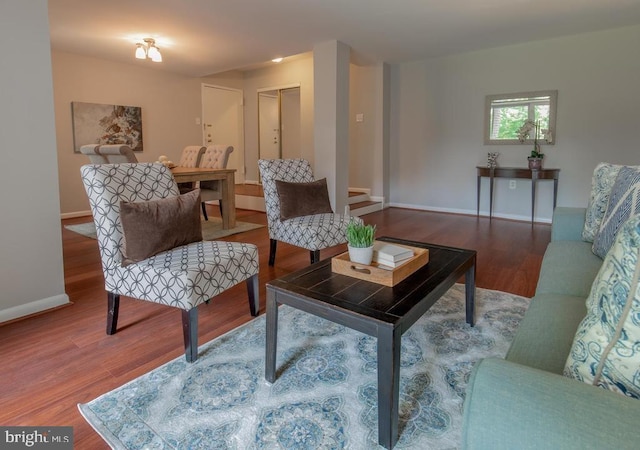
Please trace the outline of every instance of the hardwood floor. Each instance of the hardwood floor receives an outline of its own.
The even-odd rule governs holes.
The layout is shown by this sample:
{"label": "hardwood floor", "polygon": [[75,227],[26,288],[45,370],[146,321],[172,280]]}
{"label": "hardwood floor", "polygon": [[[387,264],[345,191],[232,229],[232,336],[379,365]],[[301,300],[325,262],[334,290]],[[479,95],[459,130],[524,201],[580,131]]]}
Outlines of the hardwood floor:
{"label": "hardwood floor", "polygon": [[[73,426],[76,449],[100,449],[108,447],[79,414],[76,404],[89,401],[183,354],[183,343],[180,311],[148,302],[125,298],[121,300],[118,333],[106,336],[106,296],[96,241],[62,228],[66,292],[74,304],[37,316],[0,326],[0,378],[2,385],[0,396],[0,424],[20,426],[37,425]],[[391,208],[363,216],[364,222],[377,224],[378,236],[393,236],[477,250],[477,286],[531,297],[534,292],[543,253],[550,238],[550,226],[476,217]],[[245,284],[241,283],[199,309],[199,343],[204,343],[250,320]],[[280,242],[274,268],[268,266],[269,239],[266,227],[225,238],[230,241],[243,241],[258,244],[260,256],[260,284],[261,314],[264,314],[266,282],[309,264],[309,252]],[[237,210],[238,220],[266,224],[266,215],[253,211]],[[345,245],[321,251],[321,258],[327,258],[346,250]],[[63,224],[86,222],[89,217],[64,220]],[[220,215],[216,207],[209,207],[209,215]]]}

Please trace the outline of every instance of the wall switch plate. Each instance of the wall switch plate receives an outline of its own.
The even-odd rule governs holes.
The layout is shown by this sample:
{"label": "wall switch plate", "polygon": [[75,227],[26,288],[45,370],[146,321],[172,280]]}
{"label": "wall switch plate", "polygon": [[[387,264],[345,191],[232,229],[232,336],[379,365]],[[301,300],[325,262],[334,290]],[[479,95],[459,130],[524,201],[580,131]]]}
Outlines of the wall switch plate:
{"label": "wall switch plate", "polygon": [[363,122],[364,118],[364,117],[363,113],[357,113],[356,116],[356,122]]}
{"label": "wall switch plate", "polygon": [[516,189],[516,181],[515,179],[511,179],[510,181],[509,179],[509,189]]}
{"label": "wall switch plate", "polygon": [[196,125],[200,125],[201,124],[201,120],[200,117],[196,117],[195,119],[195,123]]}

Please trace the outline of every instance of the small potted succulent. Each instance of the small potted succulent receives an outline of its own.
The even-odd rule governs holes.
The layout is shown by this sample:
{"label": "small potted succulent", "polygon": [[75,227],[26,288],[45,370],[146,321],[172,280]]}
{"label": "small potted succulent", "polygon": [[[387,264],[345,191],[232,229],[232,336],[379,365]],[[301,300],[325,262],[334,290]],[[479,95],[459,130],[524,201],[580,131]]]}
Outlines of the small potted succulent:
{"label": "small potted succulent", "polygon": [[346,233],[348,244],[348,249],[350,261],[365,265],[370,265],[373,258],[373,248],[375,237],[376,225],[367,225],[353,221],[347,225]]}

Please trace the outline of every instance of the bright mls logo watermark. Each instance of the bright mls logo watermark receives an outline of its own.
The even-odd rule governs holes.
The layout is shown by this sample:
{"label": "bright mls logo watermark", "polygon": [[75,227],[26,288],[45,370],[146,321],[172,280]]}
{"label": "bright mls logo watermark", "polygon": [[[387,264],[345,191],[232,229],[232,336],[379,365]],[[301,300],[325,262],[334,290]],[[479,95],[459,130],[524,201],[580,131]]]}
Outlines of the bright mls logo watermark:
{"label": "bright mls logo watermark", "polygon": [[0,426],[0,449],[5,450],[23,449],[40,450],[73,450],[73,427],[48,427],[44,426],[34,427],[14,427]]}

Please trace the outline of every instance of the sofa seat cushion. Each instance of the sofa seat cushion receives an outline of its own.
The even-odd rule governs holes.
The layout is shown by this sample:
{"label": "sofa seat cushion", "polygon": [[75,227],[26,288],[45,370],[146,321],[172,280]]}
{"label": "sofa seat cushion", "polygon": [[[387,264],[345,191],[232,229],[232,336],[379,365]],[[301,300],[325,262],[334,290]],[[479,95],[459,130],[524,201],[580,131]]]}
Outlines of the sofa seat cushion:
{"label": "sofa seat cushion", "polygon": [[545,252],[535,295],[549,293],[563,294],[585,298],[589,295],[592,283],[602,264],[602,259],[592,253],[591,243],[579,241],[553,241],[548,246]]}
{"label": "sofa seat cushion", "polygon": [[573,338],[580,323],[586,314],[585,297],[581,297],[555,294],[541,294],[534,297],[519,327],[505,359],[527,366],[558,374],[562,374],[567,357],[570,351]]}

